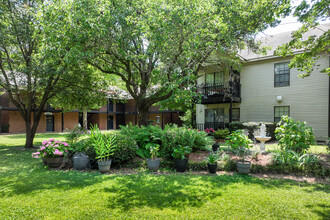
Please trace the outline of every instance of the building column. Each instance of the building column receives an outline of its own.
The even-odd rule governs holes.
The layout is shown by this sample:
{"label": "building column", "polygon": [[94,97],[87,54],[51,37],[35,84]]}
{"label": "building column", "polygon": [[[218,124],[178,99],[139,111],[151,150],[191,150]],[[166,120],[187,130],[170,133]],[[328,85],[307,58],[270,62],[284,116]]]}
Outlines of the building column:
{"label": "building column", "polygon": [[64,131],[64,115],[63,110],[62,108],[61,115],[61,129],[63,133]]}

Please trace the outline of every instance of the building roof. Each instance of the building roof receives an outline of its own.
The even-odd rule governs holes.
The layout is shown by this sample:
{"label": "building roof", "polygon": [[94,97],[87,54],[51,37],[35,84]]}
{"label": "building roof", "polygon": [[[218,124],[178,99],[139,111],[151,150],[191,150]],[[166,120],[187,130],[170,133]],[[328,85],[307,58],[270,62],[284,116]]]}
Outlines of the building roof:
{"label": "building roof", "polygon": [[[261,41],[261,46],[270,46],[271,48],[272,49],[268,50],[266,55],[262,54],[257,54],[252,51],[248,49],[241,50],[238,56],[245,61],[249,62],[273,58],[278,56],[274,56],[274,52],[277,48],[279,46],[283,44],[288,43],[291,39],[291,35],[292,31],[287,31],[289,32],[280,33],[275,35],[271,35],[257,39],[255,40],[260,41]],[[313,29],[308,30],[304,35],[303,33],[303,40],[305,40],[310,36],[314,35],[319,36],[323,34],[330,29],[330,23],[325,23],[327,24],[321,24],[316,27]],[[298,53],[303,50],[297,50],[293,52]]]}

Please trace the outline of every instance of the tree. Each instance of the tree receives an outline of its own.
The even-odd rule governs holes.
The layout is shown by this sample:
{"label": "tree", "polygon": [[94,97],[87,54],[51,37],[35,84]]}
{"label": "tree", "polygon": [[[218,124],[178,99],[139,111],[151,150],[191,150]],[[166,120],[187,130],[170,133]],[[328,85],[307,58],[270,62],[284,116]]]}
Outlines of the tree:
{"label": "tree", "polygon": [[97,109],[105,105],[107,96],[107,81],[104,76],[94,69],[87,65],[82,63],[82,64],[71,67],[70,71],[76,72],[71,75],[73,76],[77,76],[75,79],[75,85],[63,91],[57,92],[55,96],[48,102],[56,108],[60,108],[64,111],[70,111],[78,109],[83,111],[83,129],[86,130],[88,129],[87,120],[87,114],[88,110]]}
{"label": "tree", "polygon": [[56,95],[59,91],[63,92],[75,84],[72,72],[66,71],[70,68],[66,63],[62,62],[66,57],[59,53],[46,53],[48,45],[43,40],[43,30],[40,26],[36,16],[43,1],[0,0],[0,85],[8,94],[10,101],[18,110],[25,122],[26,134],[26,139],[25,148],[33,147],[33,142],[37,128],[45,106],[49,100]]}
{"label": "tree", "polygon": [[59,51],[71,48],[68,57],[84,59],[88,63],[104,73],[118,75],[124,82],[127,90],[135,100],[139,113],[139,125],[147,125],[148,109],[154,104],[170,97],[189,83],[194,82],[201,67],[211,54],[217,51],[235,51],[249,41],[250,37],[260,31],[277,24],[276,16],[287,12],[288,0],[238,1],[234,0],[218,1],[184,0],[180,1],[150,0],[138,1],[104,0],[98,1],[90,0],[56,2],[56,3],[46,7],[41,16],[43,20],[43,27],[52,43],[60,47]]}
{"label": "tree", "polygon": [[[296,7],[292,7],[293,15],[297,17],[299,22],[300,22],[304,25],[296,31],[292,32],[292,38],[289,43],[283,45],[278,48],[276,54],[282,56],[294,56],[291,60],[289,67],[292,68],[296,68],[302,72],[301,77],[309,76],[316,66],[316,61],[323,55],[329,54],[330,50],[330,29],[323,29],[318,27],[320,20],[326,21],[330,21],[330,7],[329,0],[312,0],[308,1],[304,0]],[[323,32],[322,34],[318,36],[314,35],[308,36],[307,39],[303,39],[303,34],[308,31],[316,28]],[[329,67],[320,71],[326,73],[330,76],[330,68]],[[294,50],[303,50],[303,52],[296,54]]]}

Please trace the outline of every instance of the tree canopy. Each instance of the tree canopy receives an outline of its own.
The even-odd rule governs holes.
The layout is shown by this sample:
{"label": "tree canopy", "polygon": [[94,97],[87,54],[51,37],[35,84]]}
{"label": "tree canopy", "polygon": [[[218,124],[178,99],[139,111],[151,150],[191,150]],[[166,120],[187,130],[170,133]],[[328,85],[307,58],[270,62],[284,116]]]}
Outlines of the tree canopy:
{"label": "tree canopy", "polygon": [[[290,55],[294,56],[290,63],[290,68],[296,68],[302,72],[301,77],[309,76],[316,66],[316,61],[321,57],[329,54],[330,50],[330,29],[322,29],[319,27],[320,21],[330,21],[330,4],[329,0],[312,0],[308,1],[304,0],[296,7],[292,7],[293,15],[298,18],[298,21],[302,23],[302,27],[296,31],[292,32],[292,38],[289,43],[286,44],[279,47],[277,51],[277,55],[286,56]],[[324,32],[320,36],[312,35],[303,40],[303,34],[310,30],[316,29],[316,28]],[[321,71],[328,74],[330,77],[330,67],[321,70]],[[300,53],[295,53],[296,50],[304,50]]]}
{"label": "tree canopy", "polygon": [[268,27],[277,25],[279,21],[275,18],[288,12],[289,1],[283,0],[261,0],[251,1],[243,0],[239,1],[233,0],[211,0],[207,1],[195,0],[168,1],[162,0],[127,1],[111,0],[70,0],[68,1],[55,1],[51,4],[45,5],[44,9],[40,15],[40,20],[47,37],[45,41],[53,45],[47,49],[51,53],[65,54],[65,61],[74,62],[78,59],[83,60],[103,72],[119,76],[123,81],[127,90],[136,101],[139,112],[140,124],[147,124],[147,112],[150,106],[160,101],[165,100],[187,85],[195,82],[198,72],[205,61],[215,52],[236,51],[247,43],[251,44],[252,36]]}

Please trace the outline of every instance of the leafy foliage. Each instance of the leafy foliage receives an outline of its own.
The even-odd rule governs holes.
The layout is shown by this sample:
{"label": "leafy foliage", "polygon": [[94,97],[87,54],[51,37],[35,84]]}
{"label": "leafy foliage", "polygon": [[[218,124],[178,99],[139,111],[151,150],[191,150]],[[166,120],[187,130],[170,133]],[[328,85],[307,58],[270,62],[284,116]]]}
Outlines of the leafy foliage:
{"label": "leafy foliage", "polygon": [[114,162],[126,162],[136,157],[136,153],[138,149],[137,145],[134,139],[126,135],[120,134],[115,133],[110,135],[115,137],[115,144],[113,152],[113,154],[111,157]]}
{"label": "leafy foliage", "polygon": [[173,148],[173,152],[172,154],[173,158],[178,159],[185,159],[188,154],[191,153],[192,149],[190,148],[192,147],[179,145],[174,147]]}
{"label": "leafy foliage", "polygon": [[282,149],[287,150],[292,150],[298,153],[305,152],[308,150],[311,144],[315,143],[315,138],[314,136],[312,127],[306,125],[306,122],[304,122],[296,121],[288,116],[282,116],[281,120],[278,124],[279,128],[278,126],[275,131],[278,142]]}
{"label": "leafy foliage", "polygon": [[75,144],[79,139],[81,137],[85,134],[81,126],[79,125],[81,124],[76,124],[78,125],[75,125],[73,129],[70,131],[69,135],[66,136],[66,140],[69,145]]}
{"label": "leafy foliage", "polygon": [[[318,27],[320,20],[329,21],[329,0],[313,0],[309,1],[303,0],[298,7],[290,9],[294,11],[294,16],[299,18],[297,20],[303,24],[301,28],[296,31],[292,32],[292,38],[289,43],[279,46],[277,50],[276,54],[283,56],[294,55],[294,56],[290,63],[289,68],[298,68],[298,70],[302,72],[301,77],[309,76],[316,66],[316,61],[322,56],[321,52],[326,54],[330,52],[330,30]],[[313,35],[309,36],[307,39],[303,39],[303,34],[310,30],[317,29],[322,32],[319,36]],[[330,68],[328,67],[320,71],[325,73],[330,74]],[[294,54],[294,50],[300,50],[303,49],[304,51],[298,54]]]}
{"label": "leafy foliage", "polygon": [[295,168],[303,170],[314,170],[321,167],[320,162],[320,161],[317,155],[311,154],[303,154],[290,150],[283,150],[281,151],[276,151],[273,155],[272,160],[274,164],[274,165],[279,166],[289,171],[295,169]]}
{"label": "leafy foliage", "polygon": [[90,132],[91,132],[89,136],[93,147],[97,156],[95,158],[100,160],[101,161],[107,160],[108,159],[114,154],[116,143],[116,136],[110,134],[106,135],[102,134],[97,125],[93,125],[95,126],[92,126]]}
{"label": "leafy foliage", "polygon": [[229,129],[219,129],[213,133],[214,138],[216,139],[220,139],[222,140],[226,138],[230,133]]}
{"label": "leafy foliage", "polygon": [[210,153],[206,158],[207,163],[212,164],[216,164],[219,159],[220,161],[220,157],[218,152],[210,152]]}
{"label": "leafy foliage", "polygon": [[236,154],[240,156],[243,161],[244,161],[246,156],[248,152],[248,148],[249,148],[253,147],[250,145],[252,142],[243,132],[242,130],[237,130],[233,132],[232,133],[232,134],[228,136],[226,141],[226,145],[230,146],[230,147]]}
{"label": "leafy foliage", "polygon": [[163,134],[163,130],[158,126],[143,126],[139,127],[138,125],[134,126],[130,123],[129,125],[125,126],[120,126],[121,129],[121,133],[130,137],[135,140],[138,145],[139,149],[138,147],[137,153],[140,157],[145,158],[150,158],[150,149],[149,147],[151,143],[158,144],[162,143],[161,142],[161,138]]}

